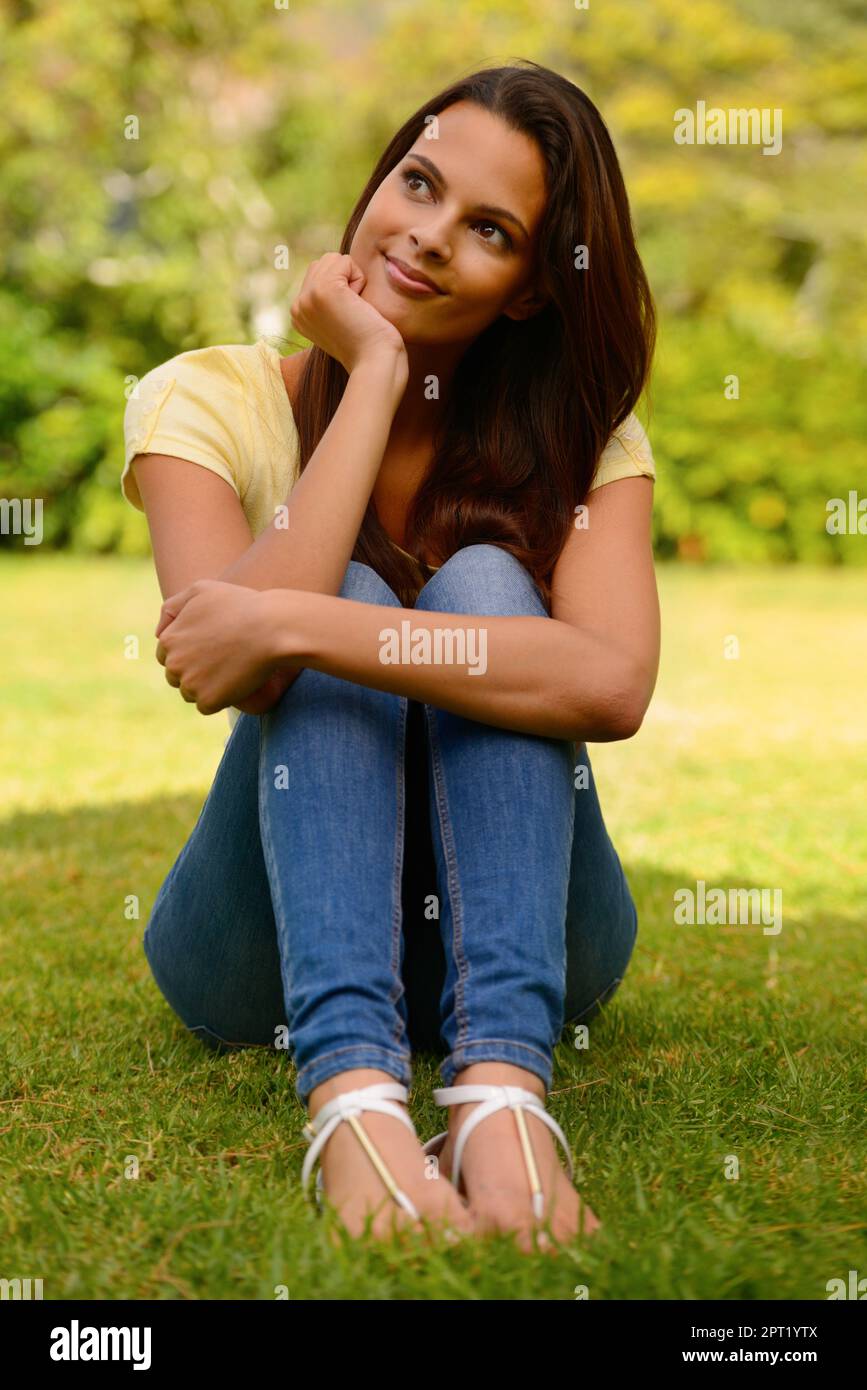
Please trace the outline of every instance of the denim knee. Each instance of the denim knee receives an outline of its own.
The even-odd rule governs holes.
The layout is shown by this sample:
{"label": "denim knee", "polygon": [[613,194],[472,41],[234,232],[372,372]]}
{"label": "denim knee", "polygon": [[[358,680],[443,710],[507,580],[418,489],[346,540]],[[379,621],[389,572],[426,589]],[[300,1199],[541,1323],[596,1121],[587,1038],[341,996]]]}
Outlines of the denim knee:
{"label": "denim knee", "polygon": [[601,1010],[611,999],[616,992],[624,979],[633,954],[638,932],[638,915],[634,900],[630,894],[633,917],[633,930],[631,940],[624,959],[618,968],[618,972],[593,1000],[564,1019],[563,1029],[571,1028],[588,1022],[597,1017]]}
{"label": "denim knee", "polygon": [[564,1029],[587,1023],[598,1016],[602,1009],[610,1000],[616,992],[622,982],[623,977],[619,976],[614,978],[598,997],[579,1012],[564,1021]]}
{"label": "denim knee", "polygon": [[415,608],[505,616],[549,616],[539,587],[528,571],[514,555],[501,547],[486,542],[467,546],[456,552],[434,573],[421,590]]}
{"label": "denim knee", "polygon": [[339,596],[377,605],[401,606],[400,601],[388,584],[373,568],[361,562],[350,560],[348,564]]}

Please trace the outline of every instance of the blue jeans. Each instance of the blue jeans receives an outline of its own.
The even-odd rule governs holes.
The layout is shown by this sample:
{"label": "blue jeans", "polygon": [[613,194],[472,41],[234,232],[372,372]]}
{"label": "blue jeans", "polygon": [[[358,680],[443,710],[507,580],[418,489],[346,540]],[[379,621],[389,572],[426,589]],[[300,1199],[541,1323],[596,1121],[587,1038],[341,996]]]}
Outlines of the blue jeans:
{"label": "blue jeans", "polygon": [[[158,893],[144,936],[144,951],[161,992],[187,1027],[215,1048],[288,1045],[297,1065],[296,1093],[304,1105],[314,1087],[347,1068],[373,1067],[409,1084],[411,1049],[444,1049],[443,1085],[472,1063],[499,1060],[533,1071],[550,1089],[553,1051],[565,1025],[589,1020],[618,987],[631,957],[638,915],[617,854],[605,827],[585,744],[502,729],[306,667],[270,711],[261,716],[241,715],[231,733],[197,823]],[[547,615],[537,586],[517,559],[497,546],[477,543],[455,553],[420,590],[416,609],[481,615]],[[340,596],[400,608],[398,599],[373,568],[350,560]],[[586,786],[575,787],[577,763],[587,766]]]}

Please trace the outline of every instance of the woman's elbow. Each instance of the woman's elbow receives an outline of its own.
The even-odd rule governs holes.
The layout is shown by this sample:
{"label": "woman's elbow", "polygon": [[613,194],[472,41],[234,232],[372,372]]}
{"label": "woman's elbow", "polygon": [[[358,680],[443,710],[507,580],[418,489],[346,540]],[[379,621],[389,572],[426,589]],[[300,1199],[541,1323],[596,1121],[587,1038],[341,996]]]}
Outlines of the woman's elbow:
{"label": "woman's elbow", "polygon": [[637,734],[643,722],[644,711],[630,707],[612,726],[612,741],[629,739]]}
{"label": "woman's elbow", "polygon": [[625,740],[635,736],[641,727],[655,687],[656,676],[637,664],[630,664],[616,684],[608,689],[604,700],[603,719],[609,734],[609,741]]}
{"label": "woman's elbow", "polygon": [[643,715],[633,708],[614,702],[608,702],[600,718],[599,725],[600,732],[595,736],[595,741],[613,742],[631,738],[637,733],[643,721]]}

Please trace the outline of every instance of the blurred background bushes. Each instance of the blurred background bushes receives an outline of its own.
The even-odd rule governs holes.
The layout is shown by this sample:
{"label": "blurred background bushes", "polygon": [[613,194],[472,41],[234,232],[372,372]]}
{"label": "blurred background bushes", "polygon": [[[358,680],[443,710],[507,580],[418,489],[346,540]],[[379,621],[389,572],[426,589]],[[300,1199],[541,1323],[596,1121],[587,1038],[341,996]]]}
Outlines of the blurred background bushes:
{"label": "blurred background bushes", "polygon": [[[230,0],[178,7],[172,0],[117,0],[108,9],[92,0],[21,0],[1,6],[0,149],[3,278],[0,293],[0,497],[43,497],[44,544],[87,552],[150,553],[146,522],[119,495],[125,391],[151,367],[191,347],[292,335],[288,306],[310,260],[334,248],[357,195],[391,133],[424,98],[466,71],[523,57],[554,67],[586,90],[608,123],[623,166],[641,250],[660,313],[660,339],[651,389],[640,410],[657,458],[656,553],[692,561],[803,561],[866,564],[867,537],[828,535],[826,501],[864,485],[867,334],[865,268],[867,161],[867,34],[857,0],[793,1],[782,7],[773,0],[594,0],[585,11],[560,0],[407,0],[370,7],[355,0],[291,0],[286,6]],[[759,146],[674,145],[674,112],[700,100],[709,106],[782,109],[782,152],[766,157]],[[0,547],[22,547],[22,537],[0,535]],[[738,377],[738,399],[726,399],[726,381]]]}

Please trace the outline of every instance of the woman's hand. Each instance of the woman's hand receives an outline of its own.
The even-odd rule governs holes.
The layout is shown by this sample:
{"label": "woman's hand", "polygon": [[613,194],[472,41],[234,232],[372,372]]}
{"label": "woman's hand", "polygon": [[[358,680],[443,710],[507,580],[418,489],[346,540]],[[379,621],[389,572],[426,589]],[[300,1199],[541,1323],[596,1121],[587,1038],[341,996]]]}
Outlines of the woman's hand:
{"label": "woman's hand", "polygon": [[156,657],[165,667],[167,682],[180,690],[182,697],[206,715],[239,703],[259,691],[287,661],[277,653],[269,593],[218,580],[203,579],[165,600],[155,634],[158,638]]}
{"label": "woman's hand", "polygon": [[244,713],[257,716],[266,713],[275,705],[288,687],[304,668],[298,665],[290,666],[283,665],[267,678],[261,686],[245,699],[234,702],[237,709]]}
{"label": "woman's hand", "polygon": [[408,360],[402,334],[372,305],[360,297],[367,281],[363,271],[349,255],[326,253],[308,267],[302,286],[290,309],[293,327],[343,365],[349,374],[362,362],[374,358],[394,358],[401,374],[405,368],[404,387],[408,378]]}

